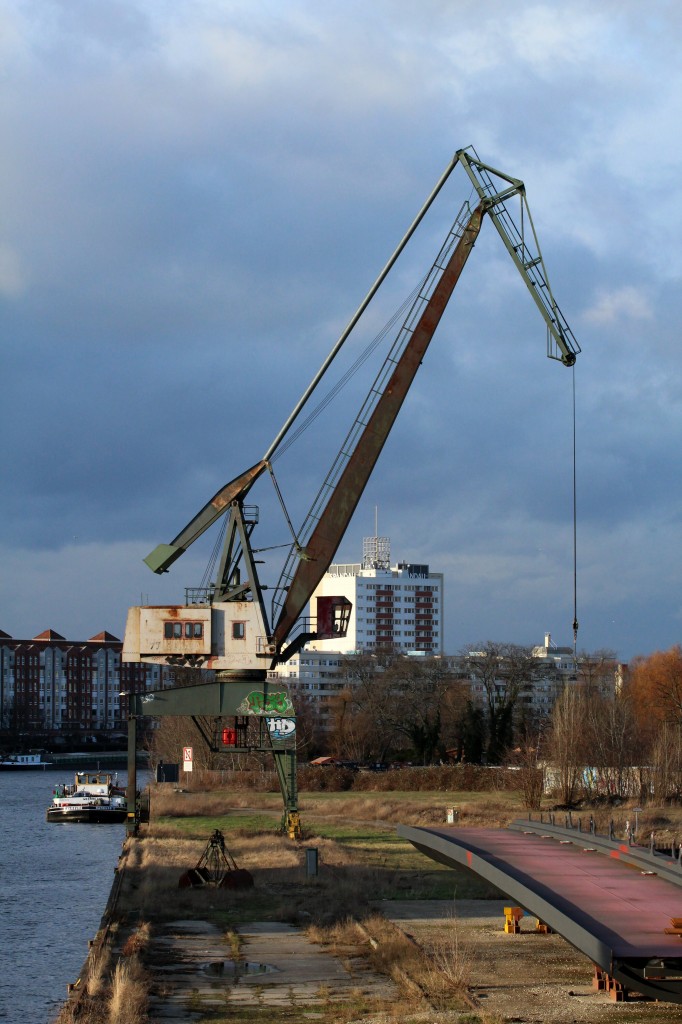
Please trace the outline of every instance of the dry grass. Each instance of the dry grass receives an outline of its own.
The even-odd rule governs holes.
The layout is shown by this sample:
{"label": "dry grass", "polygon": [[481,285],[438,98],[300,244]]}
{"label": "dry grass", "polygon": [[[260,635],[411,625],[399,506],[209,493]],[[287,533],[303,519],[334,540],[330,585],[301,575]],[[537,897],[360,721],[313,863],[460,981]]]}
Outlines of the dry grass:
{"label": "dry grass", "polygon": [[471,972],[474,953],[471,944],[466,942],[459,927],[454,911],[449,924],[424,950],[429,965],[427,986],[437,1005],[447,1005],[453,995],[460,995],[468,990],[471,982]]}
{"label": "dry grass", "polygon": [[[166,918],[205,915],[226,928],[255,913],[266,915],[269,920],[318,923],[326,928],[349,915],[367,914],[370,900],[393,896],[427,898],[451,896],[454,890],[473,897],[497,894],[484,891],[468,892],[463,879],[454,880],[453,873],[423,859],[411,846],[396,839],[394,823],[436,824],[444,822],[447,796],[428,794],[309,794],[301,803],[306,842],[318,849],[320,872],[316,878],[305,877],[305,850],[277,833],[278,799],[273,795],[249,794],[258,809],[272,808],[269,830],[248,828],[249,818],[238,814],[225,818],[225,823],[210,817],[197,819],[188,838],[183,837],[184,825],[195,812],[226,811],[226,802],[235,803],[235,794],[207,793],[166,795],[161,808],[153,798],[152,808],[167,813],[175,800],[181,801],[183,813],[176,828],[166,817],[160,826],[155,813],[150,826],[130,848],[118,911],[139,913],[144,917]],[[178,877],[198,863],[213,827],[224,831],[228,847],[238,865],[252,873],[256,887],[252,893],[214,889],[178,890]],[[503,817],[505,822],[515,816],[507,794],[488,793],[483,795],[481,812],[489,823]],[[466,818],[471,812],[461,801],[460,818]]]}
{"label": "dry grass", "polygon": [[247,891],[208,888],[178,890],[178,879],[187,869],[196,865],[206,845],[205,840],[172,839],[151,835],[132,844],[118,902],[118,914],[138,913],[146,919],[167,919],[205,916],[226,926],[255,914],[265,915],[266,919],[295,922],[312,921],[327,925],[347,916],[350,908],[357,911],[363,910],[380,889],[379,869],[358,864],[357,852],[333,840],[321,838],[315,840],[321,868],[318,876],[307,878],[305,871],[305,850],[275,833],[269,836],[241,836],[229,842],[229,848],[238,865],[248,869],[254,877],[255,888]]}
{"label": "dry grass", "polygon": [[91,955],[88,961],[88,972],[86,986],[87,996],[93,999],[102,997],[106,991],[108,984],[108,980],[111,972],[113,955],[111,946],[106,946],[97,957]]}
{"label": "dry grass", "polygon": [[142,922],[127,937],[123,943],[120,960],[115,956],[115,946],[120,930],[118,921],[109,930],[108,943],[95,954],[94,947],[87,962],[84,983],[64,1006],[54,1024],[143,1024],[147,1021],[146,1010],[149,978],[141,961],[150,941],[151,927],[150,922]]}
{"label": "dry grass", "polygon": [[[387,824],[402,822],[410,824],[429,824],[443,821],[445,811],[445,803],[439,794],[426,794],[411,801],[397,799],[382,793],[370,794],[314,794],[302,795],[299,804],[304,820],[308,814],[325,819],[345,818],[367,821],[381,821]],[[281,813],[281,797],[271,794],[236,793],[222,794],[218,792],[194,793],[154,792],[152,798],[153,834],[177,834],[177,828],[158,824],[160,818],[232,818],[234,813],[248,809],[272,815],[273,826]]]}
{"label": "dry grass", "polygon": [[148,947],[151,935],[151,926],[149,922],[141,922],[134,932],[130,934],[124,943],[121,951],[123,957],[141,956]]}
{"label": "dry grass", "polygon": [[[384,895],[432,897],[410,888],[417,876],[447,877],[462,897],[462,880],[425,860],[395,837],[394,823],[427,825],[443,823],[447,806],[457,806],[460,825],[498,827],[523,814],[520,794],[495,791],[480,794],[368,792],[302,794],[301,809],[308,844],[318,848],[320,875],[308,879],[305,872],[305,846],[290,842],[275,831],[282,803],[278,794],[213,790],[205,793],[158,793],[152,799],[153,821],[140,838],[130,844],[117,911],[118,917],[160,921],[187,917],[210,920],[223,928],[236,960],[240,954],[236,929],[242,920],[279,920],[306,926],[309,937],[350,965],[357,956],[367,956],[375,969],[394,979],[401,992],[401,1020],[447,1020],[465,1011],[484,1022],[486,1014],[472,1009],[466,994],[472,954],[463,941],[454,916],[451,925],[421,948],[380,915],[372,914],[369,903]],[[116,965],[113,956],[88,981],[89,997],[77,1019],[84,1024],[137,1024],[143,1020],[144,954],[149,938],[149,924],[142,924],[130,937],[120,937],[122,960]],[[227,844],[238,865],[253,873],[254,890],[178,889],[178,878],[201,858],[212,829],[223,824],[210,820],[220,817],[230,824],[225,830]],[[682,811],[676,807],[640,812],[640,838],[652,824],[660,837],[682,826]],[[615,812],[607,807],[592,810],[599,832],[606,832],[610,817],[634,820],[633,812],[626,804]],[[271,818],[272,828],[252,830],[244,808]],[[160,828],[158,817],[177,814],[180,828],[166,820]],[[196,819],[187,838],[179,829],[192,818]],[[69,1024],[73,1017],[61,1016],[58,1024]],[[581,813],[586,828],[590,810]],[[557,811],[556,823],[563,824],[563,815]]]}
{"label": "dry grass", "polygon": [[175,790],[163,785],[155,785],[151,791],[151,809],[153,818],[157,819],[165,816],[177,818],[190,817],[219,817],[224,816],[236,809],[256,806],[281,812],[282,801],[279,793],[255,793],[251,790],[238,791],[219,789],[196,792],[185,790]]}
{"label": "dry grass", "polygon": [[311,940],[327,947],[332,954],[342,960],[363,954],[368,957],[375,970],[391,978],[399,988],[403,1005],[414,1009],[423,1006],[439,1011],[462,1010],[467,1003],[463,998],[468,983],[471,952],[466,949],[455,927],[426,948],[420,947],[391,922],[377,912],[366,914],[361,920],[349,917],[328,926],[312,925],[305,931]]}
{"label": "dry grass", "polygon": [[108,1008],[108,1019],[111,1024],[142,1024],[146,1019],[148,977],[138,957],[133,956],[119,961],[114,971],[111,983],[111,992]]}
{"label": "dry grass", "polygon": [[439,793],[395,794],[376,793],[368,794],[344,794],[331,798],[304,796],[301,800],[301,810],[305,822],[308,812],[316,819],[339,819],[376,822],[386,825],[402,824],[420,826],[438,825],[445,821],[447,807],[457,806],[460,824],[474,826],[485,824],[489,827],[503,827],[523,813],[520,794],[492,793],[481,794],[443,794]]}

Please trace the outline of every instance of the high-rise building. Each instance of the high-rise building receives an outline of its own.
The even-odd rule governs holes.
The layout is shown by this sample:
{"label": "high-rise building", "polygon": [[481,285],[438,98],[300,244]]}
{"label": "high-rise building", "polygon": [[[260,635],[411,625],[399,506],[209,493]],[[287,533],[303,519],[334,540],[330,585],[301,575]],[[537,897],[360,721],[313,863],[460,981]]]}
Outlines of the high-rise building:
{"label": "high-rise building", "polygon": [[312,609],[318,596],[344,596],[353,604],[347,636],[343,639],[319,640],[310,643],[309,648],[317,651],[366,652],[384,649],[435,656],[443,653],[444,584],[442,573],[431,572],[428,565],[403,562],[391,565],[389,538],[376,536],[364,539],[362,563],[331,564],[313,595]]}

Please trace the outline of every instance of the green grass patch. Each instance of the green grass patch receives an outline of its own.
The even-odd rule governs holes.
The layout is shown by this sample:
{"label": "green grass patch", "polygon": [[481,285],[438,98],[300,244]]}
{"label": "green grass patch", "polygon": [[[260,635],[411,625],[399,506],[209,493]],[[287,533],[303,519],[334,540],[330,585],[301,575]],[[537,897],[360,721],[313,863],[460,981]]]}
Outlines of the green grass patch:
{"label": "green grass patch", "polygon": [[498,898],[499,893],[484,881],[465,869],[451,868],[437,863],[426,857],[392,830],[356,823],[323,821],[315,823],[315,831],[312,835],[312,821],[307,843],[314,846],[315,836],[332,840],[349,852],[350,859],[365,867],[377,871],[376,899],[452,899],[456,893],[459,898],[477,899]]}
{"label": "green grass patch", "polygon": [[174,831],[183,838],[208,839],[213,831],[219,830],[224,834],[255,834],[264,833],[273,834],[279,832],[280,820],[271,814],[247,813],[240,813],[237,815],[218,815],[212,816],[202,815],[177,817],[161,816],[155,819],[154,824],[161,829]]}

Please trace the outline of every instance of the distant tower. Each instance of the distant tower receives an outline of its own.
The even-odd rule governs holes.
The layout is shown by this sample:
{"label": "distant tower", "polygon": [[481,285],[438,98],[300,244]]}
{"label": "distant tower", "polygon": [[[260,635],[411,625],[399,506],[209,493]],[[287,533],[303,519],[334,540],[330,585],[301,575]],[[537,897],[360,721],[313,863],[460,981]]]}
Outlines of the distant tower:
{"label": "distant tower", "polygon": [[363,540],[363,558],[362,565],[363,569],[390,569],[390,538],[375,536],[371,537],[365,537]]}

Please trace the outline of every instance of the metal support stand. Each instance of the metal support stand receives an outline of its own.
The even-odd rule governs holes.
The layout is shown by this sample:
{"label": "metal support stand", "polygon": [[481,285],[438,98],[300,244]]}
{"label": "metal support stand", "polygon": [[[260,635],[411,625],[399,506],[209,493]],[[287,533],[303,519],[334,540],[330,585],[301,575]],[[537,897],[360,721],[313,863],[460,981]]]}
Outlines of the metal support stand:
{"label": "metal support stand", "polygon": [[521,932],[520,923],[520,919],[524,916],[524,912],[522,908],[517,906],[504,906],[505,922],[504,931],[508,934],[517,934]]}
{"label": "metal support stand", "polygon": [[[259,680],[223,678],[209,683],[163,690],[145,694],[144,700],[138,695],[132,696],[133,706],[129,719],[128,754],[129,783],[127,793],[128,833],[136,836],[141,820],[145,820],[145,809],[136,807],[136,783],[135,758],[137,717],[187,717],[192,719],[210,750],[217,752],[272,754],[283,800],[282,831],[295,840],[302,838],[298,801],[296,742],[294,737],[275,729],[274,741],[269,728],[271,721],[294,719],[295,715],[292,702],[286,690],[276,689],[264,678]],[[232,738],[221,742],[219,737],[224,733]],[[223,724],[231,719],[229,727]]]}
{"label": "metal support stand", "polygon": [[595,964],[594,966],[593,988],[599,991],[603,991],[608,994],[611,999],[616,1002],[623,1002],[628,1001],[628,989]]}
{"label": "metal support stand", "polygon": [[136,745],[137,741],[137,720],[135,716],[131,715],[128,720],[128,761],[127,765],[128,775],[126,793],[127,812],[126,831],[127,835],[137,836],[139,831],[139,821],[137,811]]}

